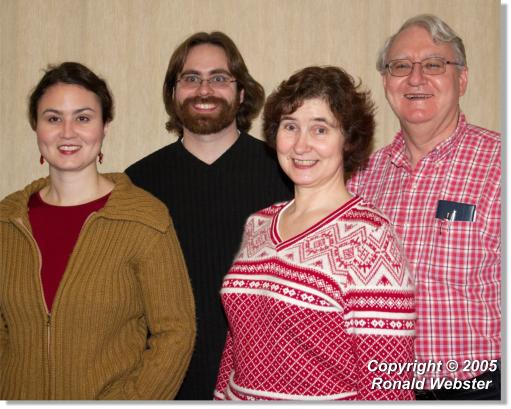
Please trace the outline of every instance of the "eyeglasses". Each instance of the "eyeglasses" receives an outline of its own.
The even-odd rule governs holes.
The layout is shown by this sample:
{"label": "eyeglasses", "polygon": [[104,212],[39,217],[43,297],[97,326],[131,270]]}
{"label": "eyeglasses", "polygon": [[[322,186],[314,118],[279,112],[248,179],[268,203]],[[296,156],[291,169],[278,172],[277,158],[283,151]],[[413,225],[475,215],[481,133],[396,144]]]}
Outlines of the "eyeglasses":
{"label": "eyeglasses", "polygon": [[214,89],[222,89],[228,87],[230,83],[236,82],[236,80],[229,76],[222,74],[213,75],[209,78],[205,79],[201,78],[199,75],[193,74],[186,74],[180,77],[176,82],[180,82],[183,88],[191,89],[195,89],[200,87],[203,81],[205,81]]}
{"label": "eyeglasses", "polygon": [[423,74],[430,75],[439,75],[445,73],[447,64],[454,65],[463,66],[463,64],[446,60],[439,57],[430,57],[432,58],[427,58],[419,62],[413,62],[408,59],[399,59],[393,60],[386,64],[385,67],[392,76],[401,77],[407,76],[411,73],[415,64],[420,64]]}

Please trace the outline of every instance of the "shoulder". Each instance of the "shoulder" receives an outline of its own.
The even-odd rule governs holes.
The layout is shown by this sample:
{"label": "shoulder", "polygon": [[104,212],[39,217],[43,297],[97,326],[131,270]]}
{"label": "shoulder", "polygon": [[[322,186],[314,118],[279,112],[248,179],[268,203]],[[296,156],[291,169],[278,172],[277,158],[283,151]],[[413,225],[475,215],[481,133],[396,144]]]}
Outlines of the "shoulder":
{"label": "shoulder", "polygon": [[355,200],[359,201],[353,206],[340,218],[339,223],[343,223],[343,231],[351,231],[358,235],[361,239],[360,244],[364,243],[363,246],[369,245],[372,249],[383,248],[392,248],[400,246],[395,230],[390,220],[384,212],[383,212],[371,202],[358,195]]}
{"label": "shoulder", "polygon": [[476,125],[467,123],[462,126],[459,136],[453,140],[451,151],[449,172],[455,177],[461,177],[467,179],[467,183],[471,183],[474,186],[475,181],[480,181],[486,178],[485,185],[491,180],[493,185],[500,185],[501,165],[501,137],[500,133],[486,129]]}
{"label": "shoulder", "polygon": [[390,160],[397,148],[399,141],[394,141],[394,142],[379,149],[371,154],[368,161],[367,165],[363,169],[362,171],[368,170],[382,166],[387,164]]}
{"label": "shoulder", "polygon": [[354,199],[357,202],[343,215],[342,220],[345,221],[355,222],[368,227],[372,231],[378,229],[386,229],[392,226],[391,225],[389,218],[371,202],[359,196]]}
{"label": "shoulder", "polygon": [[467,134],[476,136],[481,137],[490,141],[492,141],[495,143],[500,143],[501,139],[501,134],[498,132],[490,130],[474,124],[468,123],[467,124]]}
{"label": "shoulder", "polygon": [[0,201],[0,220],[8,219],[9,217],[14,216],[19,217],[28,211],[28,202],[31,195],[41,189],[48,184],[48,178],[41,178],[36,180],[35,180],[20,190],[12,193],[8,195]]}
{"label": "shoulder", "polygon": [[384,171],[390,165],[392,157],[399,149],[400,141],[395,139],[391,144],[384,147],[371,154],[366,164],[354,173],[347,182],[347,186],[349,190],[355,193],[360,193],[361,189],[366,185],[369,180],[374,181],[379,181],[380,179],[379,174]]}
{"label": "shoulder", "polygon": [[467,124],[461,146],[463,148],[473,149],[478,149],[482,151],[500,151],[501,147],[501,134],[498,132],[486,129],[476,125],[471,124]]}
{"label": "shoulder", "polygon": [[408,267],[401,244],[392,225],[386,215],[370,202],[360,198],[359,202],[351,209],[347,218],[342,221],[346,224],[343,231],[348,235],[352,232],[358,239],[352,240],[354,244],[353,253],[353,260],[351,272],[351,285],[358,285],[375,288],[398,288],[413,291],[413,280]]}
{"label": "shoulder", "polygon": [[242,133],[240,136],[241,140],[241,145],[243,149],[251,151],[266,157],[270,159],[275,160],[276,158],[276,154],[275,150],[268,146],[264,141],[250,135],[246,133]]}
{"label": "shoulder", "polygon": [[115,219],[126,220],[143,224],[151,228],[162,232],[166,232],[172,223],[166,206],[158,199],[148,192],[134,185],[131,181],[128,176],[122,173],[114,173],[103,175],[114,182],[115,186],[103,210],[103,216]]}
{"label": "shoulder", "polygon": [[131,176],[133,174],[137,174],[141,172],[147,171],[157,167],[171,163],[172,158],[177,154],[178,150],[178,142],[174,142],[150,154],[134,163],[126,169],[126,173]]}
{"label": "shoulder", "polygon": [[248,217],[247,221],[258,219],[259,220],[264,219],[269,220],[271,221],[275,215],[276,215],[280,212],[282,208],[286,206],[288,202],[287,201],[285,202],[280,202],[259,210],[255,212]]}
{"label": "shoulder", "polygon": [[240,136],[241,137],[243,142],[250,145],[254,146],[258,146],[261,147],[266,145],[267,144],[263,141],[247,133],[243,132]]}

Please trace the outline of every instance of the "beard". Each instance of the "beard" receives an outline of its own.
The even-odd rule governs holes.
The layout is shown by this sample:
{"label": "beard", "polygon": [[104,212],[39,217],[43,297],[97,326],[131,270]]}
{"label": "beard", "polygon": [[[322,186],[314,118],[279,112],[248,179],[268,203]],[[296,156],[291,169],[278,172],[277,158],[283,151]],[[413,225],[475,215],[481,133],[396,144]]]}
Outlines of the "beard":
{"label": "beard", "polygon": [[[229,126],[236,120],[236,115],[240,105],[239,92],[231,104],[222,98],[212,96],[203,98],[201,97],[191,97],[184,100],[181,104],[176,101],[175,111],[178,118],[186,129],[193,133],[203,135],[217,133]],[[192,105],[198,103],[214,103],[217,107],[219,111],[215,114],[200,114],[194,111]]]}

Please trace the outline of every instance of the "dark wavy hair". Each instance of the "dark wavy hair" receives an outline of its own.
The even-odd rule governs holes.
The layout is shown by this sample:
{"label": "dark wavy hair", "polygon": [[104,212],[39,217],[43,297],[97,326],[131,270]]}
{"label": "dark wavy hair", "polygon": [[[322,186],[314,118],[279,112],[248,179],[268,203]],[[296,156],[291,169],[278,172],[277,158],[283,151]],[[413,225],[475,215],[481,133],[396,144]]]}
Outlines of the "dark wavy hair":
{"label": "dark wavy hair", "polygon": [[174,89],[179,75],[185,63],[186,58],[190,50],[197,45],[206,44],[214,45],[222,48],[226,53],[229,71],[236,80],[237,88],[238,93],[244,90],[244,99],[240,106],[236,116],[237,128],[246,133],[250,129],[252,122],[257,116],[263,106],[265,94],[264,89],[249,73],[244,61],[239,51],[233,41],[225,34],[218,31],[209,33],[203,32],[196,33],[189,37],[175,50],[170,59],[163,87],[163,98],[166,111],[169,115],[169,119],[166,123],[166,128],[169,132],[176,131],[181,137],[183,133],[183,126],[176,114],[174,103]]}
{"label": "dark wavy hair", "polygon": [[341,68],[330,66],[311,66],[298,71],[287,80],[282,82],[278,87],[268,98],[264,107],[263,116],[263,132],[267,142],[271,147],[275,148],[277,134],[282,116],[288,115],[296,111],[306,100],[319,98],[325,101],[340,125],[345,139],[343,150],[343,164],[345,178],[366,164],[372,149],[375,124],[374,116],[375,106],[369,91],[360,90],[361,83],[356,84],[353,78]]}
{"label": "dark wavy hair", "polygon": [[37,110],[39,101],[48,88],[59,83],[78,85],[94,93],[99,99],[102,110],[102,119],[104,124],[111,122],[114,116],[114,105],[113,98],[106,82],[87,67],[77,62],[64,62],[58,65],[48,65],[42,78],[32,91],[29,97],[28,112],[28,116],[31,127],[35,131],[37,124]]}

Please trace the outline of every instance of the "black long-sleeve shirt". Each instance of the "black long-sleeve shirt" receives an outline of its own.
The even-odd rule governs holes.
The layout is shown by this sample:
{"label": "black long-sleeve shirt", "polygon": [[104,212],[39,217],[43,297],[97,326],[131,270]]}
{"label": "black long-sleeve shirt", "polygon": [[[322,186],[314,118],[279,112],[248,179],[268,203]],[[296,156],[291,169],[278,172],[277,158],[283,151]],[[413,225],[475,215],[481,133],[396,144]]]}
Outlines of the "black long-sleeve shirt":
{"label": "black long-sleeve shirt", "polygon": [[219,363],[225,340],[226,322],[219,295],[223,278],[229,268],[240,245],[244,224],[249,215],[276,202],[287,200],[292,197],[292,185],[279,168],[274,152],[267,147],[265,143],[243,132],[238,139],[223,155],[210,165],[203,162],[186,150],[179,140],[151,154],[129,167],[126,172],[135,184],[153,194],[168,206],[186,261],[195,297],[197,320],[197,338],[195,348],[187,374],[176,399],[185,400],[208,400],[212,399]]}

